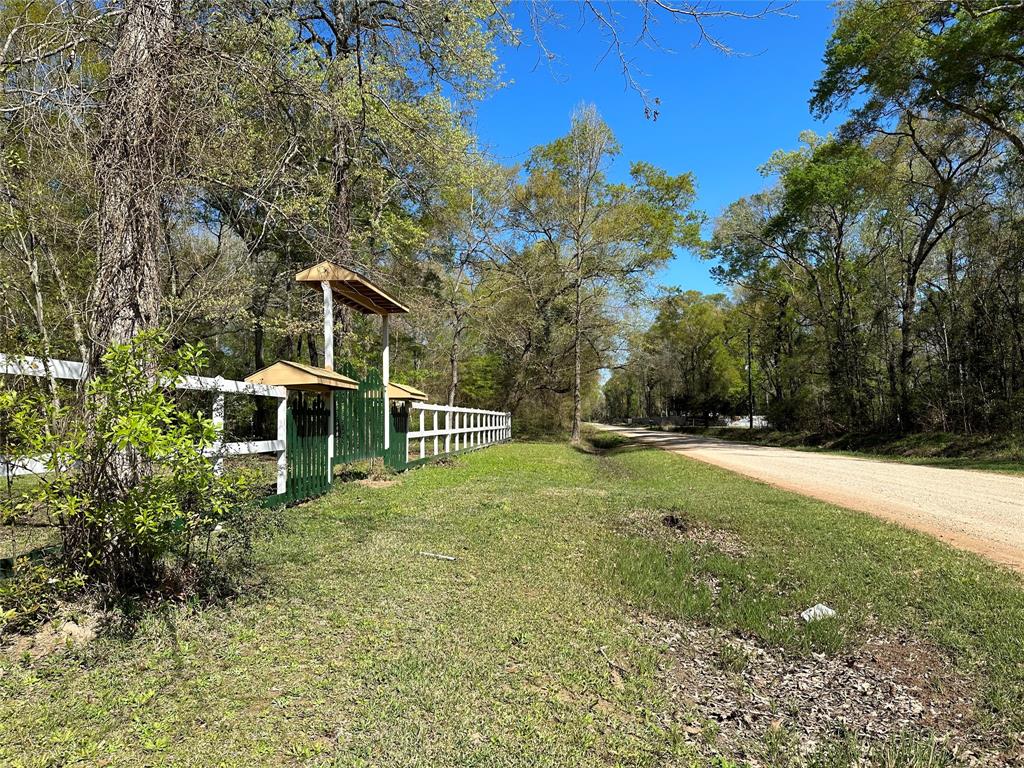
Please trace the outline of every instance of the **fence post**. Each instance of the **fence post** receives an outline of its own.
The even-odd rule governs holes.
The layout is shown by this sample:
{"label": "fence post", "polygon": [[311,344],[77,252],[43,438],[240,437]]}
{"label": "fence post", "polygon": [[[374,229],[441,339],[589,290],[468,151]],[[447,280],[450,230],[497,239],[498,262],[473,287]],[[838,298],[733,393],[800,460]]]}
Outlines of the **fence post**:
{"label": "fence post", "polygon": [[445,410],[445,427],[444,450],[446,454],[450,453],[451,445],[451,410]]}
{"label": "fence post", "polygon": [[214,446],[216,451],[216,456],[214,464],[214,472],[215,476],[220,476],[223,471],[223,457],[222,453],[224,441],[225,396],[223,392],[218,392],[214,399],[212,415],[212,419],[216,432],[216,441]]}
{"label": "fence post", "polygon": [[438,413],[435,409],[433,412],[432,421],[433,422],[432,429],[435,433],[433,439],[433,454],[434,456],[438,455],[438,444],[439,444],[437,432],[438,430]]}
{"label": "fence post", "polygon": [[277,440],[282,442],[285,446],[278,452],[277,459],[277,494],[284,494],[287,489],[287,395],[279,399],[277,411]]}
{"label": "fence post", "polygon": [[[425,430],[425,412],[421,409],[419,412],[419,430],[422,434]],[[426,443],[425,438],[421,437],[420,442],[419,458],[421,459],[425,458],[425,449]]]}
{"label": "fence post", "polygon": [[382,376],[383,398],[384,447],[385,453],[390,446],[390,426],[391,422],[389,393],[388,389],[390,377],[390,349],[389,326],[389,315],[385,313],[382,317]]}

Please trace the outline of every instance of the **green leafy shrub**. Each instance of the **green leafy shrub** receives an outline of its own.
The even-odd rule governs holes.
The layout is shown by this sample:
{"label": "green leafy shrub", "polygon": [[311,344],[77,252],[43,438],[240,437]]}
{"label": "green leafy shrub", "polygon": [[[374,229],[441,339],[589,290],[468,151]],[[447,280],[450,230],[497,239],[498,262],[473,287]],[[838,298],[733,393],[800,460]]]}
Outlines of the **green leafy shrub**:
{"label": "green leafy shrub", "polygon": [[[209,453],[219,439],[212,418],[184,407],[174,388],[183,376],[199,373],[204,361],[204,349],[190,344],[170,351],[162,334],[150,333],[110,349],[76,401],[58,406],[39,391],[0,392],[0,425],[9,424],[7,447],[21,455],[47,456],[48,471],[16,506],[10,493],[4,513],[13,518],[27,504],[46,511],[61,532],[60,574],[47,576],[57,584],[75,584],[68,574],[82,574],[86,585],[117,595],[201,594],[233,588],[238,574],[251,562],[252,545],[273,523],[273,516],[257,503],[262,480],[250,470],[216,473]],[[30,590],[40,572],[32,569],[16,574],[21,586],[10,586],[12,605],[18,589]],[[21,606],[17,615],[38,615]]]}
{"label": "green leafy shrub", "polygon": [[84,587],[84,575],[79,573],[71,574],[64,568],[42,563],[34,563],[23,557],[18,562],[11,577],[0,580],[0,637],[7,633],[25,630],[50,617],[61,599]]}

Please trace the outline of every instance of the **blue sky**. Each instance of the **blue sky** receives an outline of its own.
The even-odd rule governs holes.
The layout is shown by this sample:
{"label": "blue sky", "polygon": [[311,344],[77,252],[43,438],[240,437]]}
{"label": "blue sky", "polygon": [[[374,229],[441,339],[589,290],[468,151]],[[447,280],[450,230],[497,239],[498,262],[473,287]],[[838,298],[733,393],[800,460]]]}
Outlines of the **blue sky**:
{"label": "blue sky", "polygon": [[[507,164],[522,162],[530,148],[566,133],[573,108],[582,102],[594,103],[619,139],[623,152],[614,175],[624,175],[631,160],[649,161],[673,173],[694,171],[698,188],[698,207],[714,217],[733,200],[761,189],[767,182],[756,171],[775,149],[796,148],[800,132],[809,128],[823,134],[838,124],[839,116],[824,123],[811,118],[807,103],[832,26],[833,10],[829,3],[804,0],[787,10],[789,17],[711,22],[712,31],[739,53],[729,57],[704,44],[694,48],[697,38],[694,26],[664,20],[653,29],[662,50],[634,47],[635,68],[648,91],[662,100],[659,120],[646,120],[640,96],[626,88],[617,58],[611,53],[602,60],[608,44],[592,20],[581,26],[577,3],[555,1],[554,6],[563,13],[562,27],[546,32],[545,45],[560,58],[551,66],[538,62],[538,49],[527,34],[520,49],[503,49],[500,56],[509,85],[479,106],[476,127],[482,145]],[[724,290],[711,279],[708,264],[683,251],[655,277],[655,283],[711,292]],[[619,1],[611,6],[623,16],[623,28],[636,32],[633,4]],[[725,2],[717,7],[749,11],[763,7],[763,3]],[[522,7],[514,7],[520,27],[525,23]]]}

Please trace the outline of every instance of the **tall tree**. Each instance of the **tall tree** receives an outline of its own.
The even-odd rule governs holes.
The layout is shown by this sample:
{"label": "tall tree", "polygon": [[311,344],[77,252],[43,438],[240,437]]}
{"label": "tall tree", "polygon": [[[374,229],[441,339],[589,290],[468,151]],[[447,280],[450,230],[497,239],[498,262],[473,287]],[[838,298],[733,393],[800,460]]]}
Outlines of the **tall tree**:
{"label": "tall tree", "polygon": [[112,345],[129,341],[142,331],[155,328],[159,321],[161,289],[158,254],[164,242],[161,203],[168,167],[168,145],[173,139],[169,124],[172,68],[179,51],[175,49],[176,7],[172,0],[139,0],[127,3],[117,25],[95,151],[95,175],[99,195],[97,275],[92,289],[89,369],[96,371],[101,357]]}
{"label": "tall tree", "polygon": [[695,196],[691,174],[671,176],[649,164],[638,162],[631,164],[629,182],[616,184],[609,179],[610,166],[621,151],[616,139],[593,106],[582,106],[574,113],[568,135],[535,149],[525,167],[526,180],[515,193],[513,204],[516,225],[523,235],[551,254],[564,273],[572,304],[571,329],[572,359],[572,441],[581,440],[583,355],[587,315],[598,313],[614,293],[627,297],[640,291],[640,279],[670,258],[677,247],[697,243],[701,216],[690,210]]}
{"label": "tall tree", "polygon": [[1024,90],[1022,42],[1024,35],[1024,4],[1011,0],[855,0],[841,5],[835,29],[825,53],[825,69],[815,86],[811,103],[815,112],[824,116],[850,104],[858,95],[864,97],[849,125],[855,132],[870,129],[887,120],[897,120],[904,111],[947,116],[956,115],[975,121],[1024,153]]}

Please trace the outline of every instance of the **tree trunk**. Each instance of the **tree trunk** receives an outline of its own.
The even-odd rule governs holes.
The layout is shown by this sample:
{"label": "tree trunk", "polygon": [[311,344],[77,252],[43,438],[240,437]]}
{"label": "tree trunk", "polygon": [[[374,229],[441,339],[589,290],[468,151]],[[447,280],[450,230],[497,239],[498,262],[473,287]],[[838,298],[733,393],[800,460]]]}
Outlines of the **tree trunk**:
{"label": "tree trunk", "polygon": [[462,330],[460,322],[457,319],[457,322],[450,351],[449,361],[450,367],[450,382],[448,390],[448,396],[447,403],[449,407],[454,406],[459,382],[459,369],[458,362],[459,358],[460,342]]}
{"label": "tree trunk", "polygon": [[22,235],[21,239],[33,290],[33,312],[40,336],[42,356],[44,361],[44,367],[54,405],[59,408],[60,402],[55,376],[50,364],[51,352],[50,341],[45,322],[44,303],[40,278],[38,258],[36,251],[34,240],[31,235],[27,241]]}
{"label": "tree trunk", "polygon": [[[105,99],[100,109],[98,142],[93,155],[94,173],[99,193],[97,267],[89,304],[89,352],[86,375],[92,379],[101,373],[101,357],[113,346],[125,343],[158,325],[160,306],[159,252],[164,240],[162,236],[161,195],[168,165],[170,77],[174,38],[174,0],[127,0],[119,23],[118,38],[110,60]],[[63,531],[65,556],[78,567],[99,573],[122,589],[151,581],[157,564],[152,554],[134,545],[110,545],[111,528],[105,523],[76,515]],[[95,420],[104,417],[104,403],[95,401],[83,413],[89,437],[76,481],[101,504],[113,504],[136,487],[142,475],[153,470],[134,449],[112,449],[105,441]],[[99,562],[93,559],[97,553],[105,553]]]}
{"label": "tree trunk", "polygon": [[254,369],[258,371],[265,367],[265,331],[261,319],[257,319],[253,329],[254,359]]}
{"label": "tree trunk", "polygon": [[581,318],[582,314],[581,299],[581,258],[577,256],[577,275],[575,289],[575,297],[573,333],[574,378],[573,383],[573,412],[571,440],[573,444],[578,444],[581,440],[581,420],[582,412],[581,389]]}
{"label": "tree trunk", "polygon": [[898,384],[898,396],[897,411],[900,431],[907,431],[913,426],[913,413],[910,381],[912,377],[912,367],[914,351],[913,336],[913,323],[916,310],[916,273],[912,276],[908,276],[901,305],[900,336],[901,336],[897,370]]}
{"label": "tree trunk", "polygon": [[351,235],[352,225],[352,202],[348,175],[353,161],[354,139],[351,125],[336,117],[333,132],[334,136],[332,182],[334,190],[332,205],[330,226],[331,232],[331,246],[335,252],[333,259],[342,265],[352,268],[356,266],[353,262]]}
{"label": "tree trunk", "polygon": [[169,79],[174,27],[172,0],[137,0],[126,3],[118,44],[111,58],[107,99],[103,108],[99,141],[95,154],[95,174],[100,194],[98,213],[98,269],[91,296],[90,371],[96,372],[101,355],[112,345],[129,341],[141,331],[154,328],[159,320],[160,298],[158,251],[163,240],[160,210],[161,187],[167,163]]}
{"label": "tree trunk", "polygon": [[311,366],[316,367],[320,366],[319,353],[316,344],[316,338],[313,332],[308,332],[306,333],[308,355]]}
{"label": "tree trunk", "polygon": [[83,361],[89,360],[89,349],[83,328],[79,319],[80,313],[71,301],[70,292],[62,271],[59,266],[57,258],[53,255],[49,248],[44,248],[44,252],[47,257],[50,267],[55,279],[59,294],[67,312],[68,320],[71,326],[73,335],[79,354],[79,359]]}

